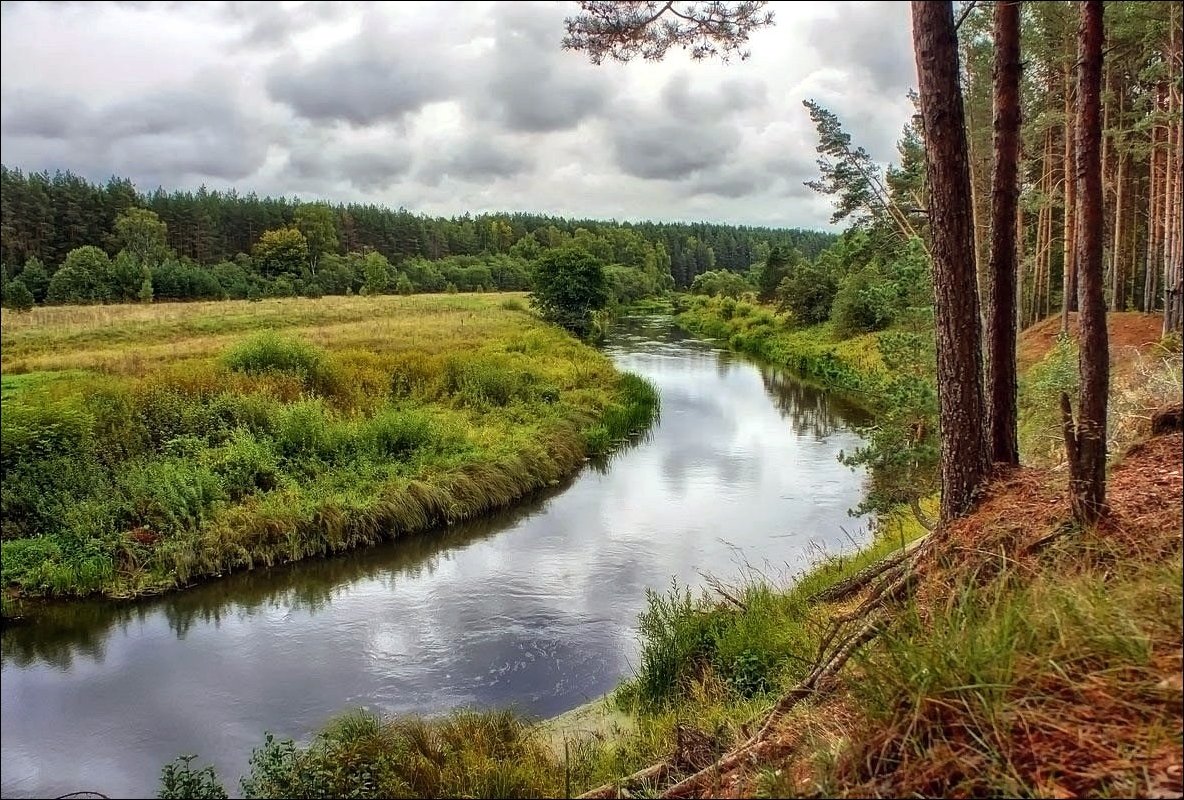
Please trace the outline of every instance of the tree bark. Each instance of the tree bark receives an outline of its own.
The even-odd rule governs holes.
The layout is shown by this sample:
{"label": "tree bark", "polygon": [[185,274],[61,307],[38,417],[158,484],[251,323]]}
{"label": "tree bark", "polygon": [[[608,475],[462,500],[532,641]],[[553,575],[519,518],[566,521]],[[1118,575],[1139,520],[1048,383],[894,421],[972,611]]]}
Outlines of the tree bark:
{"label": "tree bark", "polygon": [[1118,146],[1117,140],[1115,146],[1117,162],[1116,195],[1114,217],[1114,228],[1111,251],[1112,256],[1111,261],[1112,266],[1111,283],[1112,310],[1119,312],[1125,311],[1125,272],[1124,255],[1125,229],[1127,210],[1127,156]]}
{"label": "tree bark", "polygon": [[1077,182],[1077,260],[1081,290],[1079,366],[1081,393],[1077,419],[1074,424],[1067,397],[1063,397],[1062,409],[1065,420],[1066,451],[1069,458],[1071,504],[1075,518],[1084,525],[1096,521],[1105,511],[1106,416],[1109,381],[1108,341],[1103,286],[1103,213],[1101,149],[1101,96],[1103,29],[1103,0],[1083,0],[1078,36],[1079,46],[1076,128]]}
{"label": "tree bark", "polygon": [[1018,464],[1016,346],[1015,312],[1016,306],[1016,223],[1018,204],[1018,167],[1021,119],[1020,102],[1020,5],[1018,0],[1000,0],[994,4],[994,160],[991,201],[991,246],[988,266],[987,359],[987,400],[991,459],[995,462]]}
{"label": "tree bark", "polygon": [[1078,266],[1076,262],[1076,184],[1074,171],[1075,147],[1075,139],[1072,120],[1072,100],[1073,94],[1071,77],[1067,70],[1065,84],[1065,116],[1064,171],[1063,280],[1062,333],[1068,333],[1070,311],[1077,310],[1078,282]]}
{"label": "tree bark", "polygon": [[935,305],[940,438],[941,518],[942,522],[966,514],[989,470],[982,377],[982,356],[968,157],[964,110],[959,81],[958,47],[951,2],[912,1],[913,34],[929,184]]}

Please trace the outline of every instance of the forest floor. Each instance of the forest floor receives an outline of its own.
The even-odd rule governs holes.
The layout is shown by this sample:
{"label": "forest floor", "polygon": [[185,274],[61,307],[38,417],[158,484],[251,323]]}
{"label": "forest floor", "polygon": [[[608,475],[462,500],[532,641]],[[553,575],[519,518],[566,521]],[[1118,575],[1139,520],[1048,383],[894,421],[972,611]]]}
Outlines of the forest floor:
{"label": "forest floor", "polygon": [[[1160,341],[1162,334],[1162,318],[1157,314],[1145,314],[1138,312],[1112,312],[1107,315],[1107,325],[1112,363],[1120,363],[1129,356],[1131,347],[1141,351],[1149,346]],[[1024,330],[1019,338],[1017,357],[1019,371],[1023,372],[1046,356],[1054,348],[1061,331],[1061,319],[1059,315],[1053,315]],[[1074,339],[1078,337],[1079,329],[1078,314],[1074,311],[1070,315],[1070,330]]]}
{"label": "forest floor", "polygon": [[[1150,439],[1130,449],[1113,469],[1109,483],[1110,515],[1096,528],[1081,531],[1071,523],[1064,475],[1028,467],[998,476],[976,512],[950,527],[939,550],[916,567],[918,579],[910,599],[896,611],[904,622],[890,628],[852,662],[825,693],[781,719],[754,755],[705,783],[692,796],[975,796],[1000,793],[1058,797],[1087,796],[1181,797],[1183,702],[1180,600],[1181,550],[1182,438],[1179,432]],[[872,677],[882,685],[870,693],[866,684]]]}

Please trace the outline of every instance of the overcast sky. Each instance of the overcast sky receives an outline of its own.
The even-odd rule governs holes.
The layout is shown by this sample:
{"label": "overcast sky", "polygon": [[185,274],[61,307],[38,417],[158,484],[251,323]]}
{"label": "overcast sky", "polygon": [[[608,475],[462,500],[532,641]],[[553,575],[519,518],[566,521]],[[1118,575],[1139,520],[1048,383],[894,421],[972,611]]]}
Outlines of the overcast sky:
{"label": "overcast sky", "polygon": [[96,181],[114,174],[131,178],[141,190],[207,187],[343,201],[373,202],[431,214],[523,210],[593,218],[688,220],[827,228],[829,204],[801,184],[816,175],[814,131],[801,100],[812,97],[839,114],[857,141],[880,160],[893,159],[895,141],[912,110],[905,94],[915,83],[907,3],[772,3],[777,25],[753,36],[747,62],[693,62],[679,50],[660,63],[590,65],[584,55],[560,50],[564,19],[576,3],[2,3],[0,14],[0,152],[4,165],[28,170],[69,169]]}

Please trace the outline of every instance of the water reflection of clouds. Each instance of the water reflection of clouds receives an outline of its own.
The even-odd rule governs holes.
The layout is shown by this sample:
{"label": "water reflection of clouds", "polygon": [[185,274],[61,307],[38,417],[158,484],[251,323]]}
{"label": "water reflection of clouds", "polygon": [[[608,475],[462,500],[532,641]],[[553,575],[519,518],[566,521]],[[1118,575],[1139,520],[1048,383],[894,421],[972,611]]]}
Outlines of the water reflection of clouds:
{"label": "water reflection of clouds", "polygon": [[[858,444],[843,409],[822,394],[699,342],[653,342],[651,327],[613,351],[621,365],[651,378],[662,390],[662,420],[644,444],[621,452],[604,471],[587,470],[562,492],[493,519],[320,562],[235,577],[140,606],[87,606],[38,630],[5,629],[3,636],[3,793],[30,785],[51,794],[93,785],[118,795],[151,791],[159,765],[180,752],[199,752],[233,780],[265,730],[298,737],[316,728],[330,714],[351,703],[387,710],[433,712],[460,705],[510,705],[541,715],[560,712],[613,686],[637,654],[634,627],[647,588],[664,589],[672,576],[695,583],[701,570],[735,576],[747,563],[770,570],[803,560],[812,541],[841,547],[847,508],[859,501],[860,479],[836,461],[835,453]],[[27,754],[41,752],[45,763],[57,763],[67,749],[79,754],[52,776],[29,777]]]}

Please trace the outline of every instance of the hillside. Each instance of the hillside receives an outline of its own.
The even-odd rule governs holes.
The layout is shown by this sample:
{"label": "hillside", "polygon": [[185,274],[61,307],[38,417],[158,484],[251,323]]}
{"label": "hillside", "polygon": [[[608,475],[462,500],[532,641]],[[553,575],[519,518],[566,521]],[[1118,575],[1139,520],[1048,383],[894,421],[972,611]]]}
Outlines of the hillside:
{"label": "hillside", "polygon": [[[911,590],[894,601],[877,600],[892,572],[857,596],[832,605],[830,617],[852,627],[869,614],[884,614],[880,635],[832,679],[821,681],[762,735],[724,760],[726,770],[706,770],[671,787],[668,778],[662,797],[841,796],[1180,796],[1182,763],[1181,548],[1182,437],[1179,431],[1132,447],[1113,470],[1110,486],[1111,515],[1096,531],[1073,528],[1062,473],[1026,468],[998,476],[977,511],[951,528],[938,546],[920,548]],[[675,752],[672,763],[696,763],[693,752]]]}

